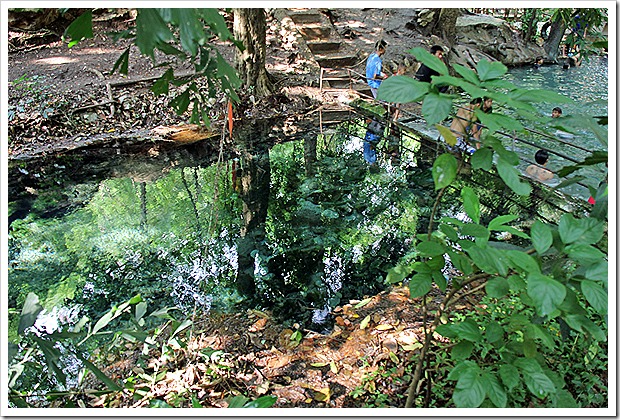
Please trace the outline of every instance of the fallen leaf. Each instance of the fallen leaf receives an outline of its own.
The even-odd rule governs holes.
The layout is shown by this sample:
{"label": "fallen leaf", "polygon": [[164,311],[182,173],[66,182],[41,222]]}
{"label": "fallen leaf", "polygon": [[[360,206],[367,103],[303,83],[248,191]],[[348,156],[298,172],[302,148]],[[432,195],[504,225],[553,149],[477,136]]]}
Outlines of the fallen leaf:
{"label": "fallen leaf", "polygon": [[332,372],[332,373],[336,374],[338,373],[338,369],[334,361],[331,361],[330,364],[330,369]]}
{"label": "fallen leaf", "polygon": [[281,355],[281,356],[270,359],[267,361],[266,366],[273,369],[277,369],[282,367],[290,363],[291,359],[291,357],[286,355]]}
{"label": "fallen leaf", "polygon": [[319,362],[315,363],[311,363],[311,366],[314,367],[323,367],[328,365],[330,363],[324,362]]}
{"label": "fallen leaf", "polygon": [[372,298],[373,297],[369,298],[368,298],[361,301],[354,306],[354,308],[358,309],[366,305],[371,302]]}
{"label": "fallen leaf", "polygon": [[395,328],[391,325],[387,324],[380,324],[375,327],[376,330],[382,331],[389,330]]}
{"label": "fallen leaf", "polygon": [[345,319],[340,316],[339,316],[335,318],[335,320],[336,324],[341,326],[345,325]]}
{"label": "fallen leaf", "polygon": [[410,345],[406,345],[402,346],[403,350],[408,351],[414,351],[423,347],[424,346],[420,343],[418,342]]}
{"label": "fallen leaf", "polygon": [[265,318],[260,318],[247,330],[251,332],[256,332],[261,330],[265,328],[267,321],[267,319]]}
{"label": "fallen leaf", "polygon": [[368,325],[370,321],[371,318],[370,315],[368,315],[361,321],[360,325],[360,329],[365,329]]}
{"label": "fallen leaf", "polygon": [[331,394],[329,387],[325,387],[327,388],[323,388],[318,391],[316,391],[314,395],[314,399],[318,401],[325,402],[329,401]]}

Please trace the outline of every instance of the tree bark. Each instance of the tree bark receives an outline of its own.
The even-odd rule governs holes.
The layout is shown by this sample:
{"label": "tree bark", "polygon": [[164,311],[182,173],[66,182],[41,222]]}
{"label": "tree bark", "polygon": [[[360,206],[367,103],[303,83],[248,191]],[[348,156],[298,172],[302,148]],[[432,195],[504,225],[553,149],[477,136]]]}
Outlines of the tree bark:
{"label": "tree bark", "polygon": [[236,49],[236,69],[241,80],[246,88],[253,87],[255,95],[262,96],[267,96],[272,93],[273,86],[269,79],[265,68],[266,52],[266,20],[264,8],[238,8],[234,10],[234,35],[237,40],[241,41],[245,48],[244,51]]}
{"label": "tree bark", "polygon": [[317,148],[317,136],[309,136],[304,139],[304,153],[305,169],[305,173],[307,177],[311,177],[316,174]]}
{"label": "tree bark", "polygon": [[436,27],[435,34],[441,36],[446,42],[450,48],[455,44],[456,38],[456,24],[458,17],[462,15],[462,10],[459,8],[442,8],[439,15],[439,19]]}
{"label": "tree bark", "polygon": [[560,44],[566,30],[566,25],[559,14],[551,24],[548,37],[546,39],[543,47],[547,55],[547,59],[551,61],[556,61]]}

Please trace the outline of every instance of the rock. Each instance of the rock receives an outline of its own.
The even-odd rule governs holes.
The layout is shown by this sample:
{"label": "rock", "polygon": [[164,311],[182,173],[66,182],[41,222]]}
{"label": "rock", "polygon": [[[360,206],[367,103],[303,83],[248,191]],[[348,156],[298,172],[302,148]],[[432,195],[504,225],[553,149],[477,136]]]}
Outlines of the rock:
{"label": "rock", "polygon": [[470,66],[482,58],[490,58],[499,61],[508,66],[516,66],[529,64],[533,62],[536,56],[545,56],[544,50],[535,43],[525,43],[518,32],[514,31],[505,21],[491,16],[483,15],[462,15],[457,20],[457,44],[454,49],[458,52],[460,64],[466,64]]}

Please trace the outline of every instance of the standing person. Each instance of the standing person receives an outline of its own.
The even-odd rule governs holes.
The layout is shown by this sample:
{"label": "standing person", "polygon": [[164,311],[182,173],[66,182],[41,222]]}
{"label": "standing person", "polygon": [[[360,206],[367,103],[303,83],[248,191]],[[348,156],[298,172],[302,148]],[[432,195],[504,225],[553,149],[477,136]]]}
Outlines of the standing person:
{"label": "standing person", "polygon": [[469,136],[470,126],[475,119],[474,113],[476,109],[479,109],[482,103],[482,98],[473,98],[467,106],[460,108],[457,113],[450,126],[450,130],[456,135],[456,143],[454,147],[448,146],[449,150],[453,151],[460,150],[472,155],[477,149],[467,143],[466,139]]}
{"label": "standing person", "polygon": [[372,95],[376,100],[377,92],[382,80],[388,76],[382,71],[382,60],[381,56],[386,52],[387,43],[383,40],[378,40],[375,45],[375,51],[368,58],[366,64],[366,74],[367,82],[371,90]]}
{"label": "standing person", "polygon": [[541,149],[536,152],[535,157],[536,164],[532,164],[526,168],[526,173],[531,177],[538,180],[538,181],[545,182],[553,178],[553,172],[552,172],[545,168],[548,161],[549,156],[547,150]]}
{"label": "standing person", "polygon": [[[427,82],[431,83],[431,76],[439,76],[439,73],[423,64],[421,64],[416,73],[415,78],[420,81]],[[444,49],[439,45],[435,45],[430,48],[430,53],[435,56],[441,60],[443,60]],[[444,92],[448,90],[448,86],[443,86],[439,88],[439,92]]]}
{"label": "standing person", "polygon": [[363,154],[364,158],[370,166],[374,166],[377,160],[376,147],[380,141],[382,137],[384,131],[384,127],[378,120],[374,119],[369,122],[367,126],[367,131],[365,135],[363,146]]}

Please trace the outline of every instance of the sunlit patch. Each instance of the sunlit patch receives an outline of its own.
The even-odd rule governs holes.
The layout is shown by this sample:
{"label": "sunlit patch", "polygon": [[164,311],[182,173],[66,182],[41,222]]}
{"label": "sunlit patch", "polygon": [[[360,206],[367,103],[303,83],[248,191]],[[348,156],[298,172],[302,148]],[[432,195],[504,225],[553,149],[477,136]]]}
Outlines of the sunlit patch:
{"label": "sunlit patch", "polygon": [[78,59],[64,56],[55,56],[57,57],[41,58],[43,59],[34,60],[34,63],[38,64],[59,65],[73,63],[78,61]]}

